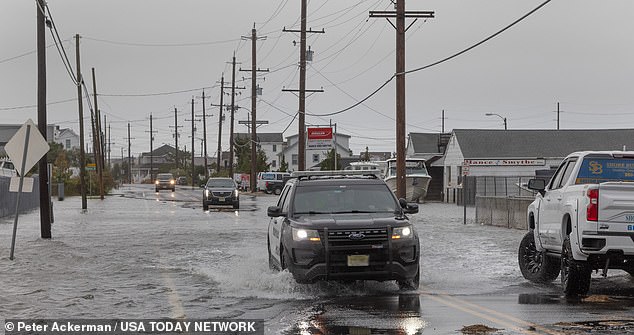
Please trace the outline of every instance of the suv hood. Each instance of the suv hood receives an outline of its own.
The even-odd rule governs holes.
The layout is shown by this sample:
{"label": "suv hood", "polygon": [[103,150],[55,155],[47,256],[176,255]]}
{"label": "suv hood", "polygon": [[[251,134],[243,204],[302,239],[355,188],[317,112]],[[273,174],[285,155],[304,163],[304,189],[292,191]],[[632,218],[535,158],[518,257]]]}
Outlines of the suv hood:
{"label": "suv hood", "polygon": [[366,227],[383,227],[388,225],[395,226],[400,226],[409,221],[405,218],[398,218],[392,213],[347,213],[345,214],[326,214],[304,215],[298,216],[291,219],[292,223],[300,226],[319,228],[326,228],[324,227],[335,229],[339,228],[346,229],[344,228]]}

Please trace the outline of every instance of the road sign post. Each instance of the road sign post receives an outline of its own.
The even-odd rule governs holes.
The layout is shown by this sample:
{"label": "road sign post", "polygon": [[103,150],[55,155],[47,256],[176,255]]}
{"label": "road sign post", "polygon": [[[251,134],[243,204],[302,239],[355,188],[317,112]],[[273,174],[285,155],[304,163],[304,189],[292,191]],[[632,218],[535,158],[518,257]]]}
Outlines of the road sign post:
{"label": "road sign post", "polygon": [[15,242],[17,233],[17,226],[19,214],[19,209],[20,199],[24,183],[24,176],[40,159],[49,149],[49,145],[40,133],[36,131],[31,134],[31,129],[38,129],[30,118],[7,143],[4,150],[16,166],[20,166],[19,175],[20,179],[19,182],[14,223],[10,256],[10,260],[14,259]]}

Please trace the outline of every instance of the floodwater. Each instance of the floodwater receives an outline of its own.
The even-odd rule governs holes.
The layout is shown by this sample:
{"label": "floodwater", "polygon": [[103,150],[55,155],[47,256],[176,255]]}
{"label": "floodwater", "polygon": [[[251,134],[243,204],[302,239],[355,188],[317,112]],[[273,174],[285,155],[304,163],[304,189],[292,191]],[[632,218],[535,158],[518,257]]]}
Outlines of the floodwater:
{"label": "floodwater", "polygon": [[227,208],[202,211],[199,191],[181,187],[175,192],[154,193],[150,186],[126,186],[104,201],[90,199],[87,213],[80,212],[80,198],[70,198],[54,204],[53,240],[39,239],[39,212],[20,216],[15,260],[9,260],[13,218],[0,219],[0,318],[223,318],[264,319],[266,334],[467,334],[465,326],[489,325],[491,329],[501,329],[494,334],[555,333],[539,329],[563,329],[580,322],[611,319],[625,322],[623,329],[634,329],[625,320],[634,319],[631,278],[617,271],[602,283],[593,281],[593,287],[605,300],[569,302],[560,297],[558,282],[540,287],[526,282],[517,268],[517,247],[525,231],[482,226],[473,222],[474,210],[468,209],[468,225],[463,225],[462,208],[449,204],[429,203],[420,205],[420,213],[410,216],[421,238],[421,288],[415,292],[400,292],[394,282],[319,283],[310,285],[296,284],[289,273],[269,270],[266,249],[267,207],[276,203],[276,196],[242,194],[240,211]]}

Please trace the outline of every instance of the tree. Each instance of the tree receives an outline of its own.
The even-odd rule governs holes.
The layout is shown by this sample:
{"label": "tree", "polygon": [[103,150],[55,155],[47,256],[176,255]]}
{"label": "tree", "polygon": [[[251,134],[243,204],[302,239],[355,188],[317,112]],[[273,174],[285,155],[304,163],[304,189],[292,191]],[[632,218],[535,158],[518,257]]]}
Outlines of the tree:
{"label": "tree", "polygon": [[[342,165],[341,164],[341,155],[335,152],[335,149],[330,149],[327,154],[327,158],[323,160],[320,164],[320,168],[322,171],[327,170],[340,170]],[[335,153],[336,153],[337,161],[337,165],[335,168]]]}
{"label": "tree", "polygon": [[360,155],[360,160],[363,161],[370,161],[370,158],[369,149],[366,145],[366,149],[365,152]]}
{"label": "tree", "polygon": [[287,172],[288,170],[288,164],[285,160],[284,154],[283,156],[282,154],[281,159],[280,166],[278,170],[278,172]]}
{"label": "tree", "polygon": [[[251,146],[250,139],[243,137],[235,137],[234,150],[237,160],[237,164],[236,171],[240,173],[250,173],[251,169]],[[269,164],[266,163],[266,155],[264,151],[258,146],[257,153],[257,171],[269,171]]]}

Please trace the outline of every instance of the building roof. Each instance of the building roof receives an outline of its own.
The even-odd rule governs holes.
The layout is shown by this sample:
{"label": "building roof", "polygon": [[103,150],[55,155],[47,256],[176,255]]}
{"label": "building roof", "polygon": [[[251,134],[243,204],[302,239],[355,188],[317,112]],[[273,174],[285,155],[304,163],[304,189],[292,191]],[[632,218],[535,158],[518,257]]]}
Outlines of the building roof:
{"label": "building roof", "polygon": [[66,129],[60,129],[59,133],[57,134],[57,138],[72,137],[78,137],[78,136],[73,130],[69,128],[64,128]]}
{"label": "building roof", "polygon": [[634,149],[634,129],[594,129],[572,130],[490,130],[456,129],[453,132],[461,148],[464,158],[470,159],[485,158],[515,158],[532,157],[537,158],[564,157],[573,152],[591,150],[613,150]]}
{"label": "building roof", "polygon": [[[262,143],[282,143],[284,142],[283,135],[282,133],[259,133],[259,132],[256,134],[259,142]],[[245,138],[250,139],[251,137],[251,133],[235,133],[235,137],[238,138]]]}
{"label": "building roof", "polygon": [[443,138],[440,133],[409,133],[409,143],[411,143],[413,147],[413,152],[417,154],[443,153],[443,148],[447,145],[443,146],[442,141]]}
{"label": "building roof", "polygon": [[[169,145],[165,144],[157,148],[152,151],[152,156],[155,157],[159,157],[175,153],[175,148]],[[141,155],[143,157],[148,156],[151,154],[148,152],[143,152]],[[185,151],[179,150],[179,154],[186,153]]]}

